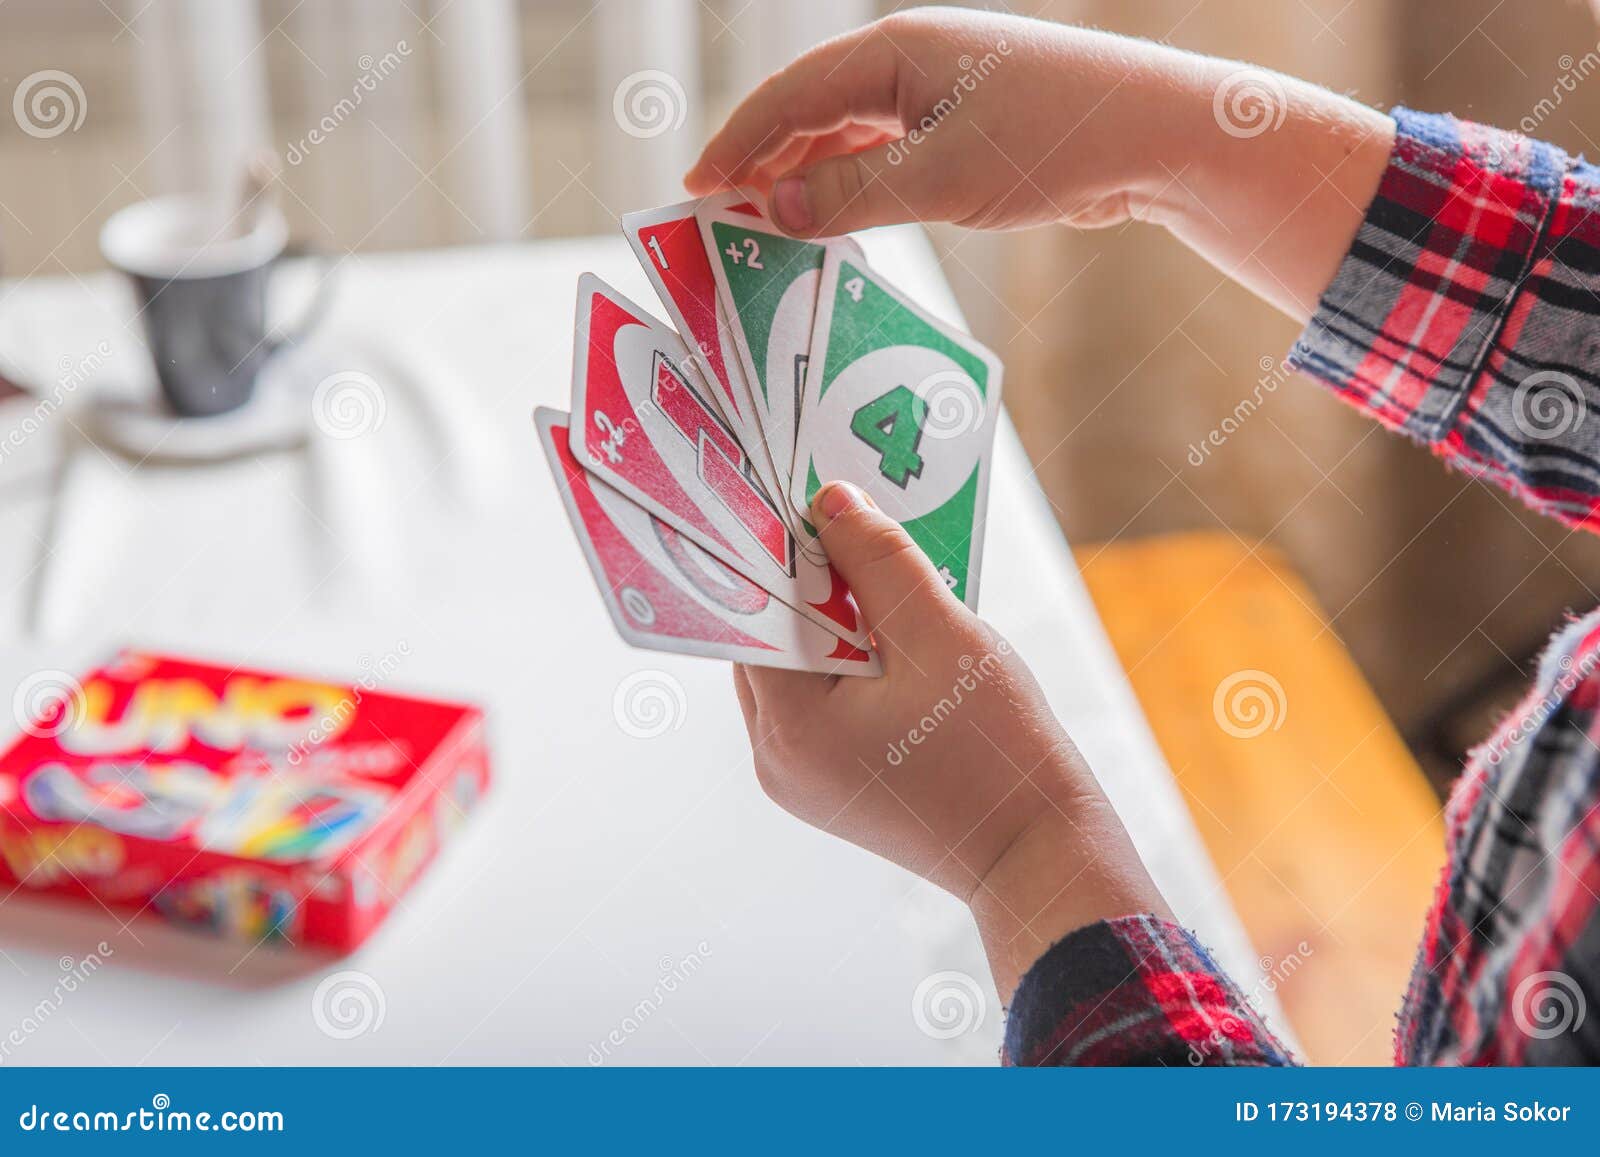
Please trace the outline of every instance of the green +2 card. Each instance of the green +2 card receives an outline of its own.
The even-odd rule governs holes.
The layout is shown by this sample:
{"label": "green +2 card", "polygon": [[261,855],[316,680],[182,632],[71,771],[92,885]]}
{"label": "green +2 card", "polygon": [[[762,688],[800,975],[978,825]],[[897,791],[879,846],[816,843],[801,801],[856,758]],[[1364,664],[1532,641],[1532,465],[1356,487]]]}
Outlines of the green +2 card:
{"label": "green +2 card", "polygon": [[[764,219],[719,208],[697,214],[715,282],[727,308],[734,344],[751,390],[767,458],[785,491],[794,466],[794,449],[823,265],[828,250],[842,246],[859,260],[859,250],[849,238],[820,243],[786,237]],[[799,529],[799,517],[788,511],[786,494],[778,495],[791,524]]]}

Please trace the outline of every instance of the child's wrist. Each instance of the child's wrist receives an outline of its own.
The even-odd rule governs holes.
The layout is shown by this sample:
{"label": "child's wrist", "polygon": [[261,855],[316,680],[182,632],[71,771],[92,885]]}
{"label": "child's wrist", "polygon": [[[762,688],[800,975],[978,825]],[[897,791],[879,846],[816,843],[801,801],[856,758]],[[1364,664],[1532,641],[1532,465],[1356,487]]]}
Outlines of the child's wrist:
{"label": "child's wrist", "polygon": [[[1177,231],[1184,222],[1205,211],[1193,191],[1198,177],[1208,173],[1216,156],[1210,136],[1217,131],[1212,108],[1214,81],[1210,73],[1216,61],[1152,42],[1116,38],[1125,48],[1116,58],[1116,77],[1101,104],[1091,115],[1119,128],[1106,143],[1106,151],[1093,162],[1104,165],[1106,179],[1126,201],[1129,217]],[[1075,184],[1083,182],[1081,157],[1070,158],[1077,170],[1067,178]]]}
{"label": "child's wrist", "polygon": [[1014,839],[968,898],[1002,1001],[1007,1003],[1021,977],[1049,947],[1070,933],[1101,920],[1141,912],[1169,915],[1164,901],[1149,878],[1110,805],[1098,795],[1076,807],[1050,807]]}
{"label": "child's wrist", "polygon": [[1344,257],[1387,166],[1395,127],[1386,114],[1311,84],[1233,61],[1194,57],[1183,69],[1166,76],[1165,112],[1153,117],[1161,126],[1154,138],[1170,154],[1153,156],[1165,183],[1142,218],[1159,224],[1228,275],[1299,320],[1308,318]]}
{"label": "child's wrist", "polygon": [[1137,219],[1162,225],[1185,241],[1215,231],[1247,233],[1252,223],[1267,235],[1287,217],[1301,212],[1320,221],[1328,218],[1322,199],[1353,203],[1358,217],[1387,161],[1394,123],[1382,112],[1312,84],[1247,63],[1190,54],[1163,45],[1147,44],[1120,87],[1125,106],[1114,119],[1118,124],[1139,126],[1125,137],[1127,152],[1112,164]]}

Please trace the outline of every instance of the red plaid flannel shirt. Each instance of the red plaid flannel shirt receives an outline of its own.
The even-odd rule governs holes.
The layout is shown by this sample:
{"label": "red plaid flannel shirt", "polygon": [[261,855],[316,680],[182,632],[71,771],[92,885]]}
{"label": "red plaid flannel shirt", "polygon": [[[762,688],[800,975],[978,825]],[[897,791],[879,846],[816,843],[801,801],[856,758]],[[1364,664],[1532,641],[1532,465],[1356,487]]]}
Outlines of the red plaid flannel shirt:
{"label": "red plaid flannel shirt", "polygon": [[[1447,117],[1396,110],[1397,138],[1389,166],[1351,249],[1291,356],[1292,363],[1386,425],[1419,441],[1453,466],[1488,479],[1571,526],[1600,531],[1600,299],[1600,169],[1548,145]],[[1448,857],[1399,1016],[1395,1059],[1402,1064],[1600,1064],[1600,666],[1599,609],[1557,633],[1523,702],[1469,758],[1446,810]],[[1292,1064],[1252,1005],[1188,932],[1152,917],[1134,916],[1089,926],[1053,945],[1022,980],[1009,1014],[1004,1058],[1019,1064]]]}

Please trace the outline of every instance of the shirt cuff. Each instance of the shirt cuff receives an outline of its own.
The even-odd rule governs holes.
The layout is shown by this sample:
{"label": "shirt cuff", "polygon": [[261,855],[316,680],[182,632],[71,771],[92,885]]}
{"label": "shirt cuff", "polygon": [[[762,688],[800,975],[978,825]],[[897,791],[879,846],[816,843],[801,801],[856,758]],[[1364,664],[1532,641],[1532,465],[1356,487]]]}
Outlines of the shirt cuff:
{"label": "shirt cuff", "polygon": [[1396,108],[1397,133],[1389,164],[1350,250],[1288,358],[1288,365],[1326,383],[1341,397],[1421,442],[1436,443],[1450,432],[1495,343],[1547,229],[1568,161],[1559,148],[1454,118]]}
{"label": "shirt cuff", "polygon": [[1019,985],[1008,1014],[1002,1062],[1008,1064],[1035,1066],[1102,1065],[1287,1065],[1295,1061],[1191,932],[1148,914],[1099,922],[1068,934],[1034,963]]}

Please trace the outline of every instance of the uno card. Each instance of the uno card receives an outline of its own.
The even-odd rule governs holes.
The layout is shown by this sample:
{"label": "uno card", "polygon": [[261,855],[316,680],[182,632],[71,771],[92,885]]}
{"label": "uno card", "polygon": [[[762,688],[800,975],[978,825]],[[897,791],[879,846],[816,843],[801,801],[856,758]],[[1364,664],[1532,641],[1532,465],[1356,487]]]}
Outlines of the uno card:
{"label": "uno card", "polygon": [[[759,209],[746,194],[731,191],[698,201],[691,201],[625,214],[621,220],[624,234],[682,338],[704,370],[712,399],[743,446],[756,448],[760,443],[760,429],[723,305],[716,287],[695,216],[700,208],[712,207],[759,217]],[[774,494],[784,487],[763,457],[755,463]]]}
{"label": "uno card", "polygon": [[880,675],[879,657],[822,629],[584,470],[571,450],[568,415],[541,406],[534,417],[567,512],[618,632],[630,644],[649,649],[733,660],[747,664],[837,674]]}
{"label": "uno card", "polygon": [[985,346],[924,312],[852,254],[835,250],[828,253],[822,274],[817,315],[791,488],[792,503],[804,511],[823,481],[844,480],[860,486],[887,513],[898,520],[933,561],[955,594],[969,607],[976,607],[993,440],[1000,413],[1002,364]]}
{"label": "uno card", "polygon": [[[767,221],[721,209],[705,208],[696,213],[716,284],[726,306],[742,368],[749,383],[763,439],[782,492],[787,492],[794,465],[794,445],[807,370],[820,276],[828,247],[848,244],[855,253],[853,241],[822,243],[788,238]],[[800,529],[798,515],[785,509],[785,518],[793,528]]]}
{"label": "uno card", "polygon": [[827,630],[863,650],[868,644],[858,609],[841,579],[826,560],[801,554],[773,496],[761,487],[747,453],[685,373],[689,352],[677,335],[588,273],[579,282],[573,380],[572,451],[585,468],[729,566]]}

